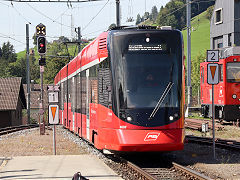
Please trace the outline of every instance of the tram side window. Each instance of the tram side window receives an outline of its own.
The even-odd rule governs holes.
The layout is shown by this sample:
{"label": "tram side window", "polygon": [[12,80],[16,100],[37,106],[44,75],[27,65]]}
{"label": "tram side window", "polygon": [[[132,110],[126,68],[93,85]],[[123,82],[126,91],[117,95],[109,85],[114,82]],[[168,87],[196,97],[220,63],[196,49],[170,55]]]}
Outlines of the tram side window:
{"label": "tram side window", "polygon": [[71,86],[71,82],[72,78],[71,78],[67,80],[68,88],[68,102],[71,102],[71,91],[72,87]]}
{"label": "tram side window", "polygon": [[65,81],[64,84],[64,103],[67,103],[67,96],[68,98],[67,89],[67,81]]}
{"label": "tram side window", "polygon": [[71,107],[73,112],[77,111],[76,110],[76,79],[77,78],[73,77],[71,79],[71,90],[70,88],[71,94]]}
{"label": "tram side window", "polygon": [[76,87],[77,101],[77,110],[76,110],[79,114],[81,111],[81,79],[80,72],[76,77]]}
{"label": "tram side window", "polygon": [[112,87],[112,83],[111,85],[112,80],[110,66],[110,62],[109,58],[108,58],[101,63],[100,63],[98,71],[98,91],[99,89],[98,98],[99,104],[101,104],[107,107],[113,106],[112,105],[112,93],[111,91]]}
{"label": "tram side window", "polygon": [[84,114],[86,114],[86,104],[87,96],[86,85],[87,87],[86,80],[86,70],[82,72],[81,73],[81,81],[82,85],[81,90],[81,98],[82,102],[81,100],[82,106],[81,113]]}
{"label": "tram side window", "polygon": [[222,82],[223,80],[223,65],[221,63],[219,66],[219,81]]}
{"label": "tram side window", "polygon": [[89,73],[90,87],[90,95],[89,99],[90,101],[88,102],[94,103],[98,103],[98,80],[97,76],[98,78],[97,73],[98,75],[97,70],[97,66],[98,65],[94,66],[89,69]]}
{"label": "tram side window", "polygon": [[204,84],[204,67],[202,67],[201,70],[201,76],[202,84]]}
{"label": "tram side window", "polygon": [[60,85],[60,93],[59,91],[60,96],[59,101],[60,105],[60,109],[63,110],[64,98],[64,90],[63,81]]}

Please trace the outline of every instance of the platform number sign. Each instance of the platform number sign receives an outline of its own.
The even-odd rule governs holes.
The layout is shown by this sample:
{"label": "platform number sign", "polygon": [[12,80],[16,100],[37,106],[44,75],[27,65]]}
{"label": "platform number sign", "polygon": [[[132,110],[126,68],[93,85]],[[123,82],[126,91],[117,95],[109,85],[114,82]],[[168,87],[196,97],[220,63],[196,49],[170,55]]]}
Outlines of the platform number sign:
{"label": "platform number sign", "polygon": [[219,62],[219,51],[217,50],[207,50],[207,62]]}

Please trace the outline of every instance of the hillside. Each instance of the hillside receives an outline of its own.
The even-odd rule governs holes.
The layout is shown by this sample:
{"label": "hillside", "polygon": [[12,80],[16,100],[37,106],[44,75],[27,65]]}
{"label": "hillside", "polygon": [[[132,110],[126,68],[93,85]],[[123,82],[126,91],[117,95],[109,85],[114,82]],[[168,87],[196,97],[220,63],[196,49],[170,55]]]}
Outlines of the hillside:
{"label": "hillside", "polygon": [[[193,30],[191,34],[191,55],[193,60],[195,60],[196,56],[200,54],[205,54],[206,52],[206,50],[210,49],[210,22],[206,17],[206,11],[193,18],[191,23],[192,29]],[[186,56],[187,52],[187,30],[184,30],[182,31],[184,40],[184,45],[185,49],[184,50]]]}

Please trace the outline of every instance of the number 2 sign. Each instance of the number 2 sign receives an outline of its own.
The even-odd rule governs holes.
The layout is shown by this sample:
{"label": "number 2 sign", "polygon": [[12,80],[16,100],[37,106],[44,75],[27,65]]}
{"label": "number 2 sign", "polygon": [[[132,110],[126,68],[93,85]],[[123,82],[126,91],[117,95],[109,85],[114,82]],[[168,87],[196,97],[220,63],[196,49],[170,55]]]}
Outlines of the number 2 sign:
{"label": "number 2 sign", "polygon": [[219,62],[219,50],[207,50],[207,62]]}

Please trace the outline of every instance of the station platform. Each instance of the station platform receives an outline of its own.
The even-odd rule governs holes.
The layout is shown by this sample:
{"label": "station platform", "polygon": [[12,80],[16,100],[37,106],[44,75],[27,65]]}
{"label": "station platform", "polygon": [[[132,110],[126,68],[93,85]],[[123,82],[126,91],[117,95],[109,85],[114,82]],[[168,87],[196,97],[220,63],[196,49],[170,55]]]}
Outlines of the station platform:
{"label": "station platform", "polygon": [[6,179],[17,180],[15,179],[22,180],[24,179],[29,180],[34,179],[51,180],[55,179],[60,180],[71,180],[73,176],[76,172],[80,172],[83,176],[91,180],[96,180],[94,179],[101,180],[119,180],[123,179],[116,174],[116,173],[100,160],[96,157],[89,155],[83,154],[85,155],[59,155],[53,156],[55,155],[49,156],[20,156],[9,158],[0,158],[1,159],[0,163],[2,163],[0,166],[0,179],[8,180]]}

